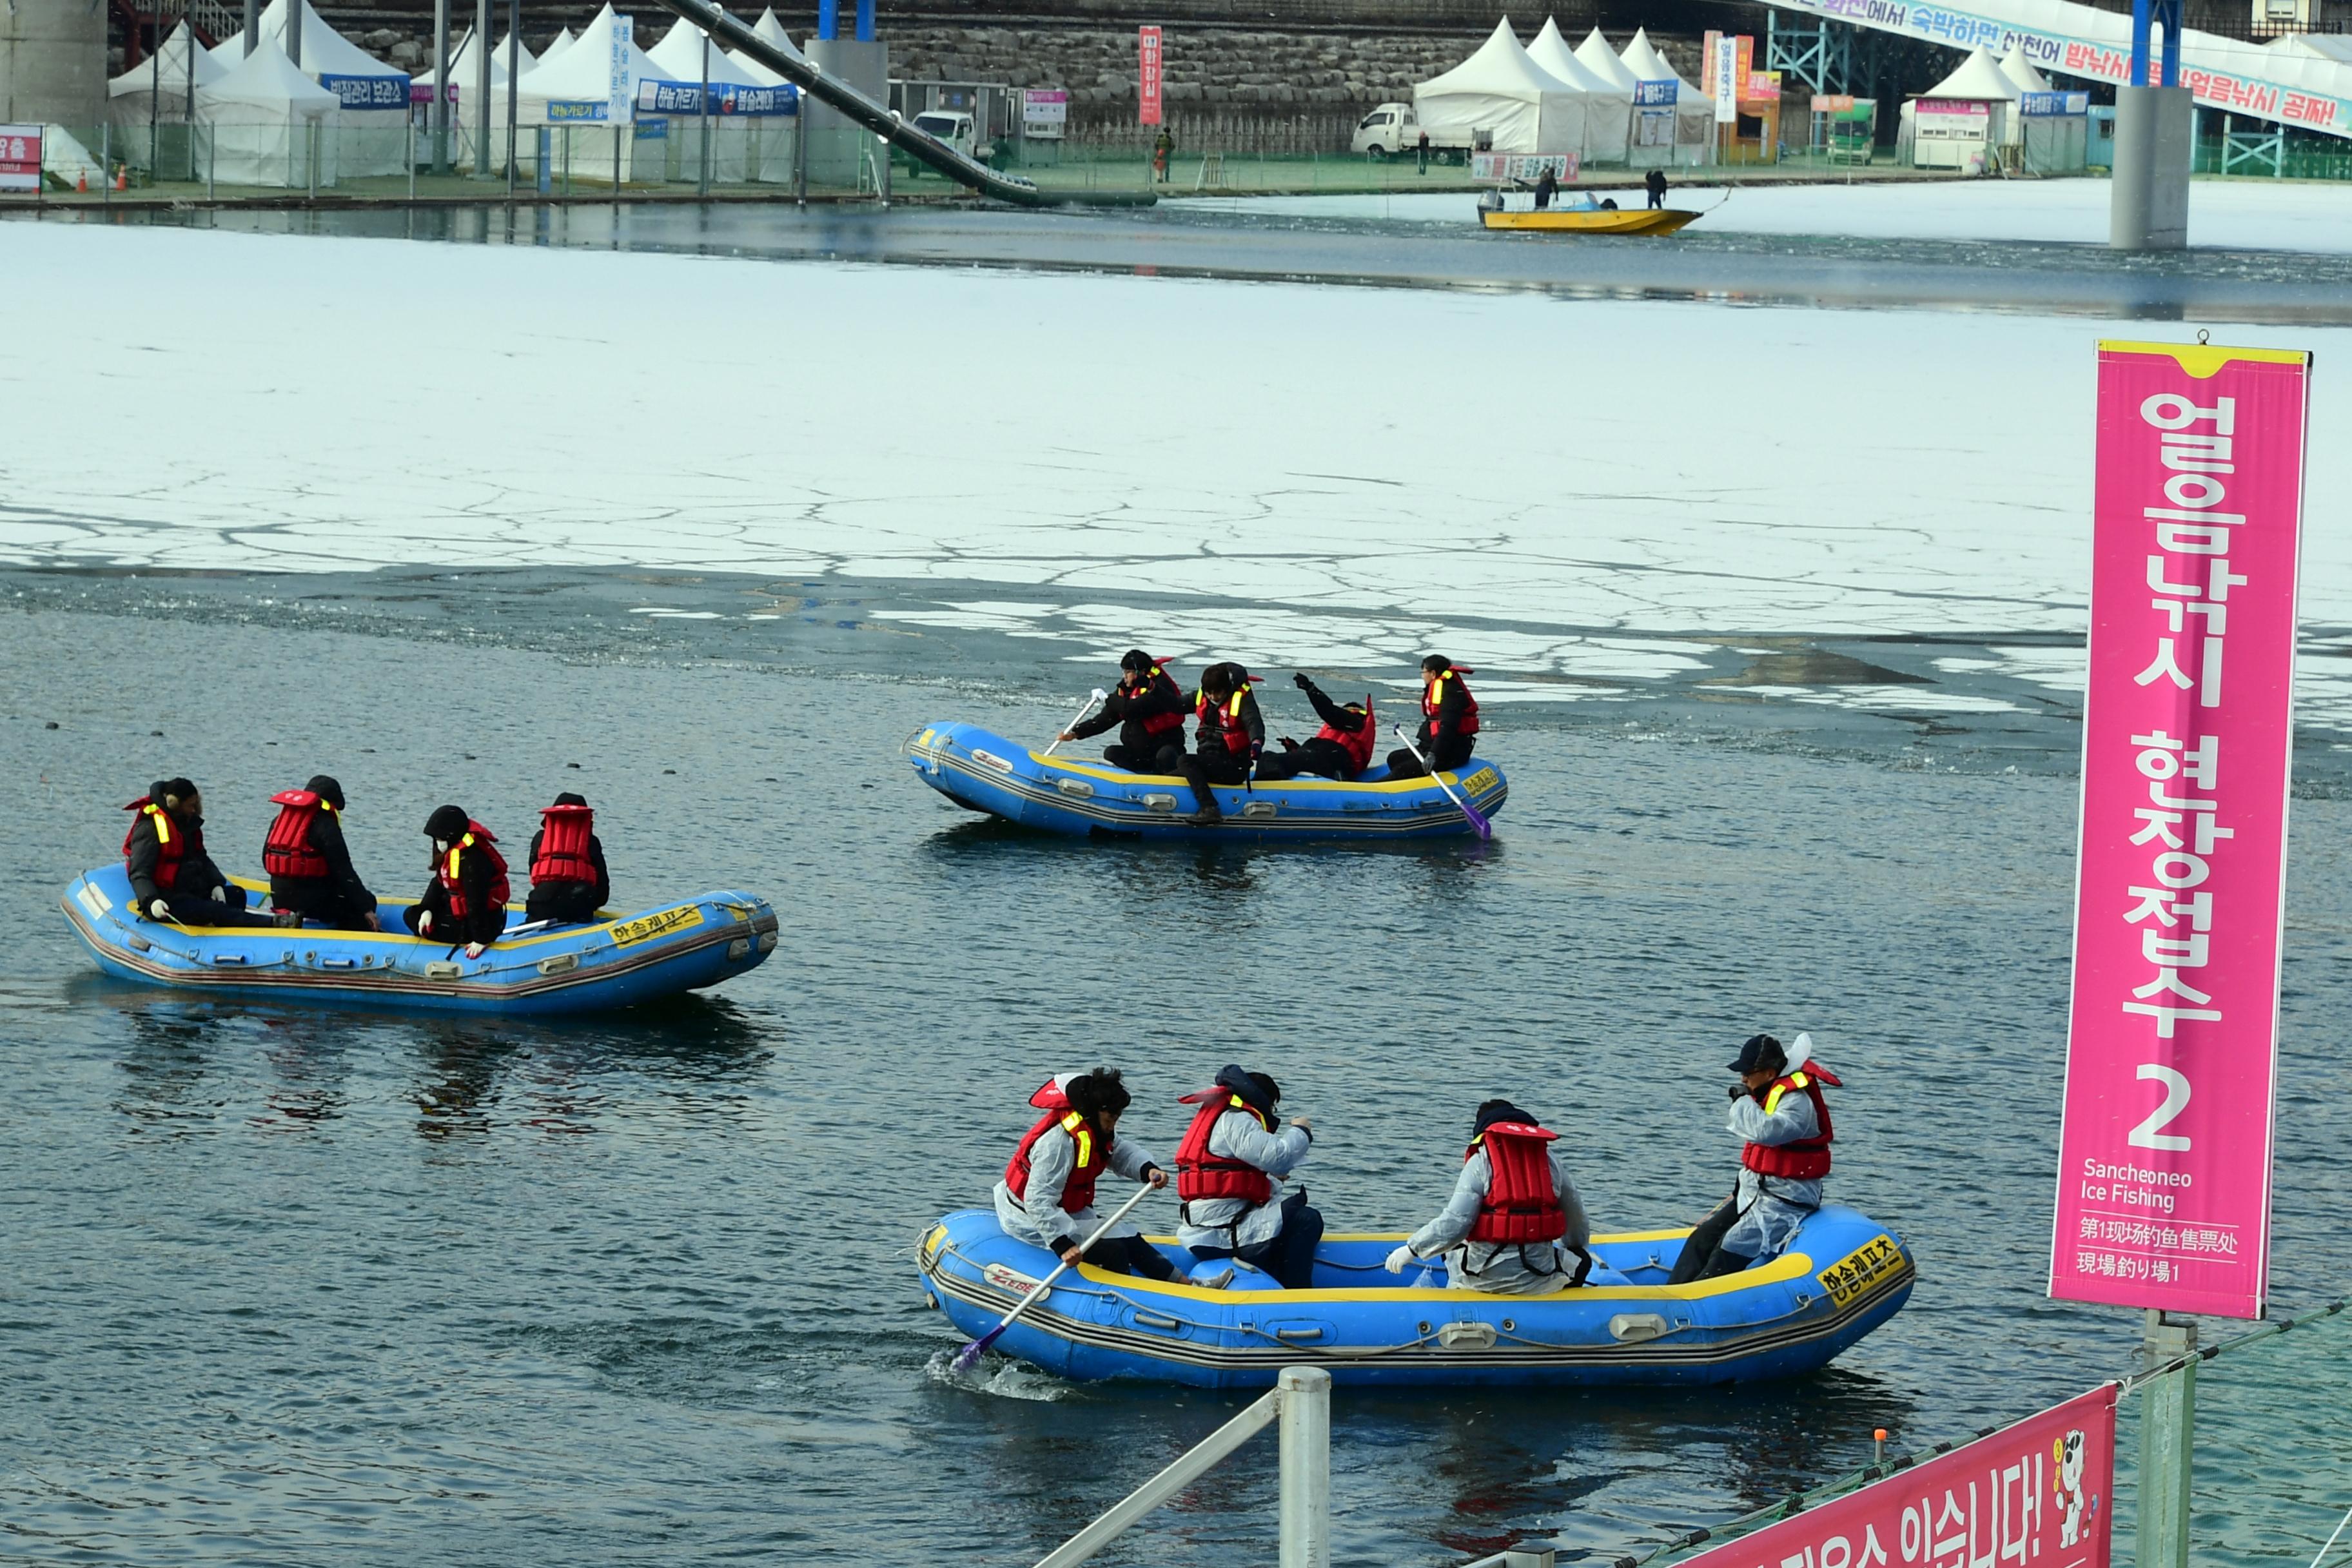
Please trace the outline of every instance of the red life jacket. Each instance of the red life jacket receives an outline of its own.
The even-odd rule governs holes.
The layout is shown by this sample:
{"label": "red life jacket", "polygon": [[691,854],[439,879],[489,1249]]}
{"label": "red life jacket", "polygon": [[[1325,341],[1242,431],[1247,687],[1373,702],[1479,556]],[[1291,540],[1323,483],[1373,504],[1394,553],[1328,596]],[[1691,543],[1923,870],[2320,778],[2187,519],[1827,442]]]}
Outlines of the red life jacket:
{"label": "red life jacket", "polygon": [[307,790],[287,790],[269,798],[281,808],[265,837],[264,868],[272,878],[324,879],[332,874],[329,862],[310,845],[310,827],[320,813],[334,809],[318,795]]}
{"label": "red life jacket", "polygon": [[[1424,716],[1431,725],[1433,739],[1438,714],[1445,695],[1445,682],[1475,671],[1457,667],[1441,673],[1424,691],[1422,702]],[[1476,734],[1480,728],[1479,709],[1465,682],[1458,686],[1465,703],[1455,732],[1465,737]]]}
{"label": "red life jacket", "polygon": [[539,852],[530,864],[530,879],[534,885],[551,882],[596,882],[595,868],[589,853],[593,831],[593,808],[584,805],[559,805],[544,809]]}
{"label": "red life jacket", "polygon": [[494,876],[487,897],[490,907],[504,907],[510,896],[507,861],[494,846],[497,840],[485,826],[469,819],[468,831],[452,845],[446,853],[436,858],[436,875],[446,895],[449,915],[461,921],[474,912],[461,879],[462,858],[469,852],[488,858]]}
{"label": "red life jacket", "polygon": [[1200,1107],[1175,1153],[1178,1195],[1181,1202],[1234,1198],[1254,1205],[1265,1204],[1272,1197],[1273,1183],[1267,1173],[1247,1163],[1212,1152],[1208,1144],[1213,1128],[1227,1111],[1237,1110],[1251,1115],[1268,1132],[1274,1131],[1273,1121],[1238,1095],[1221,1086],[1183,1097],[1181,1102],[1197,1103]]}
{"label": "red life jacket", "polygon": [[1364,721],[1353,731],[1343,731],[1326,722],[1313,739],[1335,742],[1346,752],[1354,771],[1360,773],[1370,764],[1377,741],[1377,721],[1369,692],[1364,708]]}
{"label": "red life jacket", "polygon": [[1507,1245],[1559,1241],[1566,1236],[1567,1224],[1549,1163],[1548,1146],[1559,1134],[1531,1123],[1499,1121],[1491,1123],[1465,1150],[1465,1163],[1484,1146],[1490,1161],[1490,1185],[1469,1235],[1470,1240]]}
{"label": "red life jacket", "polygon": [[[151,797],[141,797],[123,808],[152,819],[159,854],[153,872],[153,881],[159,891],[173,890],[182,861],[192,849],[200,856],[203,852],[200,831],[175,821],[164,807],[155,804]],[[121,850],[127,861],[139,820],[136,816],[131,829],[127,831]]]}
{"label": "red life jacket", "polygon": [[1093,1204],[1097,1179],[1108,1164],[1110,1141],[1098,1135],[1090,1121],[1071,1107],[1058,1082],[1049,1080],[1030,1100],[1046,1112],[1023,1137],[1005,1168],[1004,1183],[1014,1196],[1024,1200],[1031,1169],[1031,1152],[1037,1140],[1050,1130],[1059,1128],[1076,1142],[1076,1162],[1060,1197],[1060,1208],[1075,1215]]}
{"label": "red life jacket", "polygon": [[1247,756],[1252,743],[1248,730],[1241,716],[1242,704],[1248,694],[1246,683],[1222,703],[1213,703],[1203,689],[1196,692],[1195,714],[1199,721],[1199,737],[1204,743],[1213,736],[1232,753]]}
{"label": "red life jacket", "polygon": [[1171,700],[1165,711],[1156,713],[1139,722],[1145,734],[1155,737],[1181,728],[1183,721],[1181,689],[1155,659],[1142,688],[1129,689],[1129,700],[1139,700],[1148,693],[1155,693]]}
{"label": "red life jacket", "polygon": [[1793,1090],[1806,1094],[1813,1104],[1820,1129],[1819,1136],[1776,1145],[1748,1142],[1742,1150],[1742,1165],[1760,1174],[1793,1180],[1818,1180],[1827,1175],[1832,1166],[1832,1124],[1821,1086],[1840,1086],[1840,1079],[1817,1064],[1811,1063],[1777,1080],[1769,1089],[1762,1103],[1767,1115],[1776,1110],[1781,1095]]}

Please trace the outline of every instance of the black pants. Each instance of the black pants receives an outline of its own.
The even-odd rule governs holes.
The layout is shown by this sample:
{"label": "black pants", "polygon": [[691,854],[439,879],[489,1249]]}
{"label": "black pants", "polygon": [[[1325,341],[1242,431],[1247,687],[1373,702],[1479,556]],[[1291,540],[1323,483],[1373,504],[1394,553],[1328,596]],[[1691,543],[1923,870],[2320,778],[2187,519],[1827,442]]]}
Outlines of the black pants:
{"label": "black pants", "polygon": [[[1454,735],[1437,746],[1433,763],[1439,771],[1456,771],[1472,758],[1475,748],[1475,739],[1469,736]],[[1423,777],[1426,773],[1416,752],[1409,749],[1401,749],[1391,753],[1389,760],[1391,778]]]}
{"label": "black pants", "polygon": [[[404,910],[404,920],[410,931],[455,945],[478,942],[487,946],[496,941],[505,929],[506,911],[502,905],[476,910],[461,922],[449,915],[446,891],[436,882],[429,887],[423,901]],[[428,912],[434,916],[430,933],[419,931],[420,917]]]}
{"label": "black pants", "polygon": [[1117,1274],[1139,1274],[1154,1279],[1173,1280],[1179,1273],[1174,1265],[1140,1236],[1108,1238],[1097,1244],[1083,1255],[1086,1264]]}
{"label": "black pants", "polygon": [[277,910],[299,911],[304,917],[340,930],[365,930],[367,918],[377,913],[373,898],[362,892],[348,892],[329,878],[272,877],[270,900]]}
{"label": "black pants", "polygon": [[1647,205],[1649,209],[1654,210],[1663,208],[1664,199],[1664,192],[1656,190],[1651,190],[1648,195]]}
{"label": "black pants", "polygon": [[1213,784],[1234,785],[1244,783],[1249,775],[1249,760],[1245,755],[1220,747],[1213,751],[1183,755],[1176,761],[1174,771],[1186,779],[1202,810],[1217,809],[1217,804],[1211,788]]}
{"label": "black pants", "polygon": [[1116,743],[1106,748],[1103,754],[1106,762],[1114,767],[1135,773],[1162,774],[1172,773],[1183,753],[1181,746],[1172,742],[1152,746],[1148,752]]}
{"label": "black pants", "polygon": [[1232,1257],[1271,1274],[1286,1290],[1310,1289],[1316,1248],[1324,1232],[1324,1220],[1318,1210],[1307,1205],[1304,1192],[1293,1194],[1283,1205],[1283,1226],[1277,1236],[1267,1242],[1236,1250],[1213,1247],[1192,1248],[1196,1257],[1205,1260]]}
{"label": "black pants", "polygon": [[560,923],[593,923],[597,918],[598,903],[594,883],[568,880],[534,884],[526,898],[526,921],[546,921]]}
{"label": "black pants", "polygon": [[1734,1194],[1697,1225],[1685,1243],[1667,1283],[1676,1285],[1738,1272],[1748,1267],[1755,1259],[1722,1249],[1720,1241],[1742,1214]]}
{"label": "black pants", "polygon": [[1277,753],[1269,752],[1259,759],[1255,774],[1259,781],[1284,781],[1305,773],[1342,781],[1354,778],[1358,771],[1345,748],[1335,742],[1316,738],[1301,743],[1297,749]]}
{"label": "black pants", "polygon": [[[246,889],[232,884],[224,887],[225,900],[216,901],[206,893],[180,890],[162,892],[173,919],[184,925],[220,927],[268,927],[276,923],[270,916],[247,910]],[[149,913],[143,906],[140,913]]]}

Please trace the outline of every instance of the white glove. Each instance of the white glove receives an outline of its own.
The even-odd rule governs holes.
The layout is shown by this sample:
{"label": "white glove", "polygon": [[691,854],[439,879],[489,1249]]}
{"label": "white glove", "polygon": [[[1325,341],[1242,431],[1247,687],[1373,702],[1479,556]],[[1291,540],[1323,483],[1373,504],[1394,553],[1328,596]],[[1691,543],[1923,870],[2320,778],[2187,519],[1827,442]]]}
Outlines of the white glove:
{"label": "white glove", "polygon": [[1410,1263],[1417,1260],[1417,1256],[1412,1250],[1409,1245],[1400,1245],[1388,1255],[1385,1260],[1385,1268],[1392,1274],[1401,1275]]}
{"label": "white glove", "polygon": [[479,959],[485,950],[482,943],[477,942],[468,944],[465,950],[467,959]]}
{"label": "white glove", "polygon": [[219,903],[226,902],[225,888],[216,887],[212,890],[211,897],[214,901]]}
{"label": "white glove", "polygon": [[164,899],[157,898],[149,906],[149,913],[152,919],[162,921],[169,918],[169,904]]}
{"label": "white glove", "polygon": [[433,920],[430,911],[420,912],[418,920],[417,931],[420,935],[429,933],[432,928]]}

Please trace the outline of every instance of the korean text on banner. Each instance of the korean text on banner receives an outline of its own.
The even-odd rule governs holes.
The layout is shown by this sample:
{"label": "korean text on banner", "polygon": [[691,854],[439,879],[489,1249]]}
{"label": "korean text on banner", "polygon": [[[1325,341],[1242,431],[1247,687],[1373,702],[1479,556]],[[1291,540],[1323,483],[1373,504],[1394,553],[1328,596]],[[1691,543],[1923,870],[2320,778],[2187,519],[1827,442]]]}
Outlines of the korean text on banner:
{"label": "korean text on banner", "polygon": [[1719,124],[1736,123],[1738,93],[1740,81],[1738,53],[1732,37],[1717,37],[1711,57],[1712,68],[1711,89],[1715,103],[1715,120]]}
{"label": "korean text on banner", "polygon": [[2305,353],[2104,342],[2099,348],[2092,598],[2069,1044],[2050,1293],[2062,1299],[2241,1318],[2262,1316],[2265,1295],[2298,557],[2310,358]]}
{"label": "korean text on banner", "polygon": [[631,101],[629,87],[629,64],[633,47],[633,16],[616,15],[612,18],[609,51],[609,85],[606,115],[614,123],[626,122],[631,117]]}
{"label": "korean text on banner", "polygon": [[1143,26],[1139,28],[1139,124],[1155,125],[1162,123],[1162,33],[1159,26]]}
{"label": "korean text on banner", "polygon": [[2116,1386],[2110,1384],[1915,1468],[1680,1562],[1682,1568],[1969,1568],[1975,1564],[2031,1564],[2032,1568],[2107,1568],[2110,1557]]}
{"label": "korean text on banner", "polygon": [[40,186],[43,158],[43,126],[37,124],[0,124],[0,190],[37,191]]}

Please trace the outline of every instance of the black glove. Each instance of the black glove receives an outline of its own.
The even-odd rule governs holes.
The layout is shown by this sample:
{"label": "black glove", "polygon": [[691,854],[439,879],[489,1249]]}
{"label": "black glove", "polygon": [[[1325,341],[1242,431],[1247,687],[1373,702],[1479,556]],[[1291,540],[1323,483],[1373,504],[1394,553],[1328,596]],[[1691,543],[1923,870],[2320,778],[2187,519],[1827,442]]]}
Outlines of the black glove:
{"label": "black glove", "polygon": [[1728,1100],[1735,1101],[1746,1095],[1749,1092],[1743,1084],[1735,1084],[1729,1087]]}
{"label": "black glove", "polygon": [[1281,744],[1286,751],[1294,751],[1298,749],[1298,743],[1294,738],[1287,736],[1279,737]]}
{"label": "black glove", "polygon": [[1294,684],[1302,691],[1314,689],[1314,684],[1310,678],[1303,672],[1296,672],[1293,677]]}

